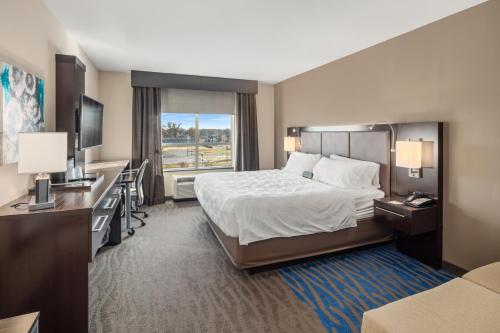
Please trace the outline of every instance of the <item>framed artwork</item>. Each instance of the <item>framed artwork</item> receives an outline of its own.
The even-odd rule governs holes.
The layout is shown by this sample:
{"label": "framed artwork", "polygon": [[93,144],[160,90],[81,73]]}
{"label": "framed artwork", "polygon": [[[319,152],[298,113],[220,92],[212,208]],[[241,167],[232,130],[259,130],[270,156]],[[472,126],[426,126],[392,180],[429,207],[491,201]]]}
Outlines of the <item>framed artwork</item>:
{"label": "framed artwork", "polygon": [[16,163],[18,159],[18,132],[36,132],[45,130],[44,107],[44,81],[32,74],[24,71],[10,64],[0,62],[0,78],[1,82],[0,97],[0,165]]}

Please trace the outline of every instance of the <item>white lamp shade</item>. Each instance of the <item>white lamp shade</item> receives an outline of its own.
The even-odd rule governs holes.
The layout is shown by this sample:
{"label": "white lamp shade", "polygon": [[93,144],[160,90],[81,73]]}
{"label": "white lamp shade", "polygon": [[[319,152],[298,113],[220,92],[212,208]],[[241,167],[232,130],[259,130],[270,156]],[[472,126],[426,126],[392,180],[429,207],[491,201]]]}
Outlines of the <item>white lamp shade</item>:
{"label": "white lamp shade", "polygon": [[289,152],[294,152],[297,150],[297,146],[298,138],[296,137],[284,137],[284,151]]}
{"label": "white lamp shade", "polygon": [[50,173],[61,172],[65,172],[67,168],[67,132],[31,132],[29,133],[19,133],[18,148],[18,174]]}
{"label": "white lamp shade", "polygon": [[396,141],[396,166],[414,169],[429,167],[433,167],[433,142],[417,141]]}

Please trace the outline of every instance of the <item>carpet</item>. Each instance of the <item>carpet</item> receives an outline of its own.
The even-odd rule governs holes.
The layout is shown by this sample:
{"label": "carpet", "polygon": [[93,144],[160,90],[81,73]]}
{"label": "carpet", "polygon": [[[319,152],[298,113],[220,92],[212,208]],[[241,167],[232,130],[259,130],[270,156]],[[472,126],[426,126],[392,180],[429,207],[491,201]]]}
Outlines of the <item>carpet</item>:
{"label": "carpet", "polygon": [[125,234],[121,245],[102,249],[90,266],[89,312],[90,322],[89,332],[266,332],[350,332],[359,330],[361,317],[363,311],[432,287],[450,279],[451,275],[428,268],[388,247],[370,249],[318,260],[252,275],[234,268],[208,226],[206,216],[197,202],[168,203],[147,208],[150,215],[144,228],[137,228],[134,236],[129,237]]}
{"label": "carpet", "polygon": [[102,249],[90,266],[89,316],[90,320],[89,332],[103,333],[190,332],[325,332],[324,327],[312,308],[297,300],[277,271],[251,275],[234,268],[209,228],[205,214],[197,202],[168,203],[147,208],[150,216],[145,227],[137,228],[134,236],[129,237],[125,234],[121,245]]}
{"label": "carpet", "polygon": [[297,297],[315,311],[328,332],[355,332],[360,330],[363,312],[437,286],[450,280],[455,277],[442,270],[435,270],[397,251],[391,246],[387,245],[316,260],[306,263],[279,269],[280,273],[290,288]]}

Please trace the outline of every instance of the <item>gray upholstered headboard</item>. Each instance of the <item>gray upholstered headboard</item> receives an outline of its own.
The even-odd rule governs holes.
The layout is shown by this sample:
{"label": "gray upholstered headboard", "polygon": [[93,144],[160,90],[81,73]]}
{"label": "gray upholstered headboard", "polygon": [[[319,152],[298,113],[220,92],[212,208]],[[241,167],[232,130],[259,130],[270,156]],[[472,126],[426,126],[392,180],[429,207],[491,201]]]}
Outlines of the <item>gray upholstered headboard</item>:
{"label": "gray upholstered headboard", "polygon": [[301,141],[301,152],[320,154],[328,158],[331,154],[343,156],[355,159],[375,162],[380,164],[380,173],[379,175],[381,188],[388,196],[390,193],[391,166],[390,155],[390,131],[368,131],[364,130],[358,131],[310,131],[306,129],[300,133]]}

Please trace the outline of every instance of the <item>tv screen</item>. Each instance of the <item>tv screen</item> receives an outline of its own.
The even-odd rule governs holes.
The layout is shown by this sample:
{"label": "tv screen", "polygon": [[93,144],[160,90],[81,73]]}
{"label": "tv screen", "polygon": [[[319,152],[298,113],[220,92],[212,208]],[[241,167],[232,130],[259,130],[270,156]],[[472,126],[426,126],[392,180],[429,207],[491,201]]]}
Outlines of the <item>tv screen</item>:
{"label": "tv screen", "polygon": [[103,105],[97,101],[92,99],[88,96],[82,95],[80,99],[79,118],[79,142],[78,146],[80,150],[101,145],[102,145],[102,136],[103,114]]}

